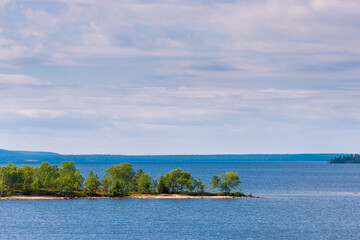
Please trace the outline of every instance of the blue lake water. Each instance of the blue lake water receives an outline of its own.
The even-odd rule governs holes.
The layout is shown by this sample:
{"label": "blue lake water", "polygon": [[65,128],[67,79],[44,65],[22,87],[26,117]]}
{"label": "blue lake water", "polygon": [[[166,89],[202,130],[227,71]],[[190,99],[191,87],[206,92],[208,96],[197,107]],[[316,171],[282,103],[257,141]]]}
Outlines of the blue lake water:
{"label": "blue lake water", "polygon": [[[168,171],[177,168],[190,171],[194,177],[199,177],[207,183],[212,175],[227,171],[238,172],[243,182],[241,188],[244,192],[263,197],[259,199],[203,199],[181,200],[100,200],[32,201],[0,201],[0,239],[360,239],[360,165],[331,165],[324,162],[297,162],[289,161],[279,162],[259,161],[245,162],[227,163],[192,163],[186,162],[168,163],[132,163],[135,169],[141,168],[155,177]],[[85,176],[91,168],[102,176],[103,170],[111,165],[103,163],[81,163],[76,165]]]}

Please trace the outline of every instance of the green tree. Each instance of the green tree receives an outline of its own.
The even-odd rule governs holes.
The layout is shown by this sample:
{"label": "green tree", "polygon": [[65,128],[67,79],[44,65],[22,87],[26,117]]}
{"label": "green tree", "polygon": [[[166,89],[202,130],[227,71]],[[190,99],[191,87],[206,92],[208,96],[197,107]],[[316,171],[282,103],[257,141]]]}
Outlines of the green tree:
{"label": "green tree", "polygon": [[194,187],[192,183],[193,178],[190,173],[191,172],[182,171],[180,168],[173,170],[170,172],[165,174],[164,179],[165,186],[170,190],[168,191],[172,193],[176,193],[180,192],[183,193],[185,190],[192,191]]}
{"label": "green tree", "polygon": [[20,170],[23,172],[24,180],[22,187],[22,190],[23,194],[30,194],[31,190],[32,190],[31,187],[34,177],[35,173],[37,169],[37,168],[32,166],[26,165]]}
{"label": "green tree", "polygon": [[89,191],[94,194],[95,193],[98,191],[99,186],[101,186],[101,182],[97,174],[98,173],[94,173],[91,169],[87,178],[84,183],[85,184],[85,188]]}
{"label": "green tree", "polygon": [[5,167],[0,167],[0,196],[3,196],[5,185],[5,176],[6,172],[5,171]]}
{"label": "green tree", "polygon": [[4,184],[6,187],[6,188],[14,190],[21,190],[23,185],[24,178],[24,174],[23,170],[12,163],[7,163],[9,164],[5,167],[5,171]]}
{"label": "green tree", "polygon": [[109,178],[104,178],[102,182],[103,188],[105,192],[108,192],[111,188],[111,182]]}
{"label": "green tree", "polygon": [[199,193],[202,192],[202,194],[205,190],[206,186],[206,184],[202,183],[202,182],[199,178],[195,178],[197,179],[193,180],[193,184],[194,186],[195,192]]}
{"label": "green tree", "polygon": [[158,185],[157,186],[157,192],[161,194],[164,193],[168,193],[169,191],[170,190],[166,187],[164,178],[161,174]]}
{"label": "green tree", "polygon": [[178,180],[177,181],[178,184],[180,189],[180,192],[184,192],[186,189],[191,192],[192,192],[194,188],[193,183],[193,178],[190,173],[191,172],[182,172]]}
{"label": "green tree", "polygon": [[138,192],[142,193],[146,192],[150,192],[151,190],[152,179],[150,175],[145,173],[143,173],[139,176],[138,181]]}
{"label": "green tree", "polygon": [[31,187],[30,181],[28,176],[26,176],[24,180],[24,182],[22,188],[22,193],[25,195],[29,194],[31,190],[30,186]]}
{"label": "green tree", "polygon": [[66,162],[62,162],[62,166],[59,170],[59,175],[55,181],[58,189],[64,194],[68,194],[76,190],[80,190],[82,186],[84,180],[81,174],[80,173],[79,169],[76,169],[75,164],[74,162],[68,162],[64,161]]}
{"label": "green tree", "polygon": [[31,187],[33,190],[34,191],[38,193],[40,190],[41,186],[41,182],[39,178],[35,178],[35,179],[31,185]]}
{"label": "green tree", "polygon": [[213,175],[211,178],[209,186],[210,191],[213,191],[215,189],[218,191],[220,187],[220,179],[217,175]]}
{"label": "green tree", "polygon": [[157,192],[158,180],[159,179],[153,179],[151,185],[151,191],[152,193],[156,193]]}
{"label": "green tree", "polygon": [[238,185],[241,183],[238,173],[232,172],[225,172],[227,173],[222,173],[220,176],[221,182],[220,187],[221,185],[221,190],[226,193],[230,193],[232,190],[236,190]]}
{"label": "green tree", "polygon": [[132,167],[133,166],[129,163],[121,163],[123,164],[112,166],[105,170],[104,180],[105,184],[104,184],[106,188],[111,189],[114,187],[116,181],[121,180],[122,183],[123,181],[124,186],[124,190],[128,192],[132,190],[136,191],[137,189],[136,179],[135,172]]}
{"label": "green tree", "polygon": [[202,183],[199,188],[199,192],[204,193],[206,188],[207,188],[207,185],[204,183]]}
{"label": "green tree", "polygon": [[37,184],[39,188],[45,188],[46,190],[55,189],[56,187],[56,179],[58,178],[59,174],[59,170],[57,165],[50,165],[49,163],[45,162],[43,162],[37,170],[35,174],[35,180],[36,178],[38,179],[38,183]]}
{"label": "green tree", "polygon": [[119,179],[115,181],[112,187],[111,191],[111,195],[115,197],[125,196],[126,194],[126,185],[124,181],[120,179]]}

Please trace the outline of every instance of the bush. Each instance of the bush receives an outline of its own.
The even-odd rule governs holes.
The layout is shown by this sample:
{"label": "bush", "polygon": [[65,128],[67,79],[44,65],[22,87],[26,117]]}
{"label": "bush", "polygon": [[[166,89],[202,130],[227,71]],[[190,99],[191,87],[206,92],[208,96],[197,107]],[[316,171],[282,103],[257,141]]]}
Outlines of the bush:
{"label": "bush", "polygon": [[243,193],[239,191],[237,192],[231,193],[230,196],[242,197],[246,197],[246,194]]}

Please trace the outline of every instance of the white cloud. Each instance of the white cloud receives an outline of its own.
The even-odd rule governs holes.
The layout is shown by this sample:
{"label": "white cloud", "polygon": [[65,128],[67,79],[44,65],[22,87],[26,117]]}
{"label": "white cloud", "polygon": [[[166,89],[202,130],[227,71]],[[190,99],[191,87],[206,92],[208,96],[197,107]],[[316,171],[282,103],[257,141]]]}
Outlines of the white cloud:
{"label": "white cloud", "polygon": [[[307,65],[308,61],[304,55],[312,59],[311,64],[327,64],[334,54],[346,61],[359,61],[360,43],[360,36],[358,32],[360,5],[357,0],[341,1],[287,1],[267,0],[263,1],[218,2],[212,3],[189,1],[101,1],[53,1],[65,4],[60,10],[46,12],[27,5],[26,9],[16,8],[12,13],[26,19],[24,26],[17,25],[10,36],[6,20],[0,27],[5,29],[3,35],[10,44],[4,44],[0,47],[7,59],[26,57],[44,57],[53,63],[72,62],[80,58],[135,56],[203,56],[235,60],[234,64],[240,66],[245,70],[256,69],[268,69],[264,72],[290,71],[288,64],[302,66]],[[288,62],[280,59],[283,54],[287,55]]]}
{"label": "white cloud", "polygon": [[[328,129],[357,129],[360,118],[360,94],[358,89],[328,90],[286,89],[242,89],[199,87],[190,87],[168,88],[162,87],[124,88],[113,86],[59,86],[53,84],[45,87],[0,88],[0,132],[11,139],[18,135],[22,140],[25,133],[27,140],[31,136],[47,146],[45,139],[51,135],[54,140],[53,150],[58,151],[55,143],[61,143],[65,152],[73,151],[75,142],[69,135],[75,135],[80,149],[86,149],[86,146],[95,146],[90,152],[148,153],[149,148],[136,148],[129,152],[129,141],[153,144],[154,138],[162,146],[168,146],[161,152],[160,147],[153,146],[152,153],[165,153],[176,147],[168,142],[175,137],[178,143],[183,142],[184,146],[175,153],[191,153],[191,144],[199,144],[200,148],[216,153],[215,149],[206,148],[207,138],[220,144],[236,141],[249,148],[241,150],[247,153],[257,138],[253,135],[260,134],[263,141],[273,135],[271,146],[278,144],[289,134],[302,134],[309,136],[315,131],[324,132]],[[95,140],[102,136],[102,140],[107,147],[96,147]],[[258,148],[257,152],[266,151],[267,148]],[[240,151],[237,147],[228,151]],[[253,136],[251,141],[247,142],[249,136]],[[247,140],[241,141],[245,135]],[[115,146],[122,143],[120,148]]]}
{"label": "white cloud", "polygon": [[3,7],[12,1],[10,0],[0,0],[0,7]]}
{"label": "white cloud", "polygon": [[252,126],[254,121],[268,122],[269,125],[276,125],[285,120],[295,119],[294,125],[299,125],[310,119],[334,119],[344,117],[356,120],[360,118],[357,113],[360,107],[360,95],[357,90],[317,90],[295,89],[265,89],[261,90],[237,89],[191,88],[187,87],[173,88],[134,88],[124,89],[113,86],[100,89],[93,87],[64,87],[50,86],[45,88],[15,88],[11,90],[2,91],[0,99],[0,112],[4,115],[9,114],[40,119],[57,118],[71,119],[75,117],[88,121],[95,119],[102,119],[109,122],[142,126],[161,126],[204,125],[208,125],[220,127],[226,124],[237,129],[246,127],[246,122]]}
{"label": "white cloud", "polygon": [[[53,0],[34,4],[30,1],[0,1],[0,68],[16,67],[10,70],[15,74],[0,74],[0,127],[8,126],[30,132],[39,129],[56,132],[56,128],[73,129],[72,122],[77,123],[89,134],[108,133],[115,142],[117,136],[126,135],[144,137],[146,131],[159,131],[168,137],[158,142],[165,142],[175,135],[182,135],[199,140],[195,133],[207,140],[220,132],[223,140],[228,136],[224,132],[240,136],[253,132],[302,131],[322,130],[333,127],[342,129],[358,127],[360,102],[358,77],[360,73],[360,2],[356,0],[325,0],[281,1],[277,0],[245,1],[173,1]],[[26,75],[30,72],[37,72],[38,79]],[[63,86],[65,82],[76,82],[75,86]],[[70,66],[74,67],[59,67],[54,65]],[[95,82],[96,86],[86,85]]]}
{"label": "white cloud", "polygon": [[34,118],[46,118],[51,117],[49,118],[61,117],[65,115],[66,115],[66,111],[59,110],[43,109],[18,109],[20,110],[11,111],[14,113],[18,115],[23,116]]}
{"label": "white cloud", "polygon": [[42,83],[36,79],[32,77],[24,75],[16,74],[0,74],[0,85],[40,85],[45,83]]}

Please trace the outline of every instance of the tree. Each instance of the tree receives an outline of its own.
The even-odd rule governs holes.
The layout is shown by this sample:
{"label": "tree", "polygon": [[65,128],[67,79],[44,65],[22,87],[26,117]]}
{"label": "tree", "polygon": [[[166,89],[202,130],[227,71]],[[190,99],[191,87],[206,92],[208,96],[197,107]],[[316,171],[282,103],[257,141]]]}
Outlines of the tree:
{"label": "tree", "polygon": [[123,164],[112,166],[104,171],[106,172],[105,173],[103,182],[105,182],[104,187],[108,189],[112,189],[114,186],[116,181],[120,180],[124,183],[125,191],[129,191],[133,190],[136,191],[137,189],[136,181],[135,172],[132,167],[133,166],[129,163],[121,163]]}
{"label": "tree", "polygon": [[161,174],[158,185],[157,186],[157,192],[161,194],[164,193],[168,193],[169,191],[170,190],[166,187],[164,178]]}
{"label": "tree", "polygon": [[41,182],[39,178],[36,178],[33,182],[31,186],[31,188],[34,190],[32,191],[39,192],[41,187]]}
{"label": "tree", "polygon": [[32,166],[26,165],[20,170],[22,170],[24,178],[24,181],[22,187],[22,193],[25,194],[30,194],[31,190],[32,190],[31,188],[34,177],[34,173],[36,172],[36,168]]}
{"label": "tree", "polygon": [[5,183],[5,167],[0,167],[0,196],[2,196],[4,191]]}
{"label": "tree", "polygon": [[215,189],[219,190],[220,186],[220,179],[217,175],[213,175],[211,178],[209,186],[210,191],[214,191],[212,190]]}
{"label": "tree", "polygon": [[111,190],[111,195],[115,197],[123,196],[126,195],[126,190],[125,192],[126,186],[126,185],[124,181],[120,179],[119,179],[115,181]]}
{"label": "tree", "polygon": [[207,186],[205,183],[202,183],[199,188],[199,192],[204,193]]}
{"label": "tree", "polygon": [[206,187],[206,184],[202,183],[202,181],[198,178],[196,178],[193,182],[193,187],[194,185],[195,192],[199,193],[200,192],[204,192]]}
{"label": "tree", "polygon": [[179,186],[180,192],[183,192],[185,188],[191,192],[193,191],[194,187],[192,183],[193,177],[192,177],[190,172],[184,172],[184,171],[180,173],[180,177],[177,179],[177,183]]}
{"label": "tree", "polygon": [[182,171],[180,168],[173,170],[170,172],[165,174],[164,178],[164,182],[165,186],[169,189],[169,192],[173,193],[184,192],[185,190],[192,191],[194,187],[193,187],[192,183],[193,177],[192,177],[190,172]]}
{"label": "tree", "polygon": [[23,185],[24,179],[24,174],[23,170],[12,163],[8,163],[8,165],[4,167],[3,183],[4,188],[14,190],[21,190]]}
{"label": "tree", "polygon": [[151,187],[151,191],[152,193],[156,193],[157,191],[158,183],[158,179],[154,179],[153,181],[152,179]]}
{"label": "tree", "polygon": [[24,180],[24,182],[22,188],[22,192],[25,196],[26,195],[30,193],[30,188],[31,184],[30,186],[30,181],[28,176],[26,176]]}
{"label": "tree", "polygon": [[79,170],[75,168],[75,163],[73,162],[68,162],[64,161],[66,162],[62,162],[62,166],[59,170],[59,175],[55,181],[58,189],[62,192],[66,194],[70,193],[76,190],[80,190],[84,180]]}
{"label": "tree", "polygon": [[104,178],[102,182],[105,193],[106,192],[110,191],[108,190],[111,189],[111,183],[110,179],[106,178]]}
{"label": "tree", "polygon": [[50,165],[49,163],[45,162],[43,162],[40,166],[35,173],[35,180],[38,179],[37,186],[40,188],[44,188],[47,190],[53,189],[56,188],[56,184],[55,180],[58,178],[59,174],[59,170],[57,165]]}
{"label": "tree", "polygon": [[227,173],[222,173],[220,176],[221,182],[220,187],[221,185],[221,190],[226,193],[230,193],[232,189],[233,190],[236,190],[237,186],[241,183],[238,173],[232,172],[225,172]]}
{"label": "tree", "polygon": [[145,173],[142,173],[138,178],[138,187],[137,191],[141,193],[148,192],[152,191],[151,190],[152,179],[150,175]]}
{"label": "tree", "polygon": [[85,184],[85,188],[89,191],[94,194],[95,193],[98,191],[99,186],[101,186],[101,182],[97,174],[98,173],[94,173],[91,169],[87,178],[84,183]]}

